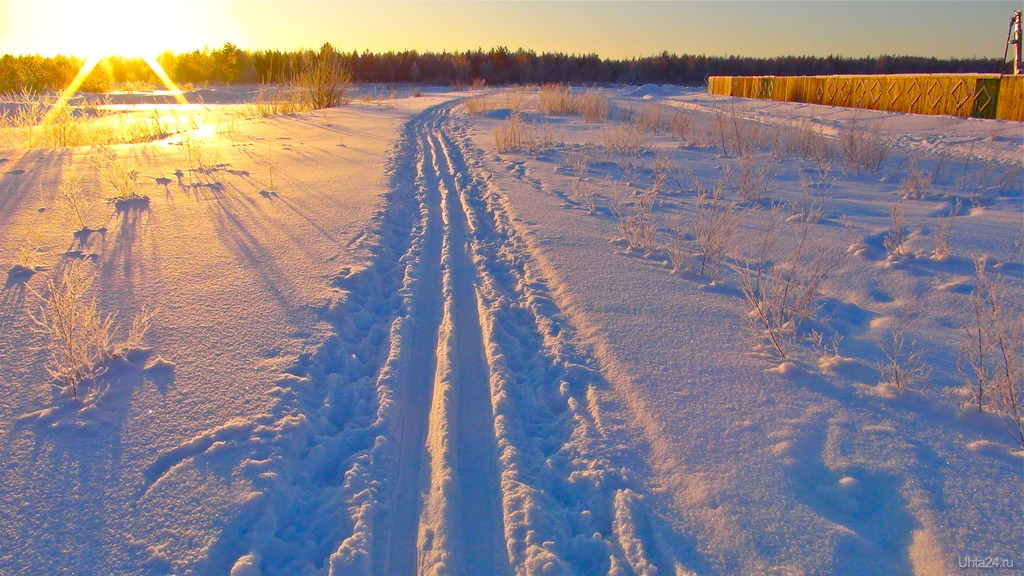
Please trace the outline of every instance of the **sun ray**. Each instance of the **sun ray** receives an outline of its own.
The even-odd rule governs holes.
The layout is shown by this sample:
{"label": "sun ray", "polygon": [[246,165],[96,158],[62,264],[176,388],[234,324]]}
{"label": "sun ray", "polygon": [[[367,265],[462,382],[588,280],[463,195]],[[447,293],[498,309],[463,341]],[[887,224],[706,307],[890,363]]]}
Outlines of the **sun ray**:
{"label": "sun ray", "polygon": [[62,110],[70,99],[97,65],[101,62],[102,58],[91,56],[86,61],[66,89],[62,92],[57,101],[45,117],[43,123],[46,124],[53,120]]}
{"label": "sun ray", "polygon": [[184,105],[188,104],[188,100],[184,96],[178,87],[169,76],[157,59],[152,57],[143,58],[155,74],[156,74],[167,89],[172,93],[179,104]]}
{"label": "sun ray", "polygon": [[[48,124],[54,120],[63,109],[88,77],[104,57],[89,56],[85,61],[75,77],[63,91],[51,109],[43,119],[43,124]],[[142,58],[174,97],[178,104],[183,105],[190,104],[182,92],[155,57],[150,56]]]}

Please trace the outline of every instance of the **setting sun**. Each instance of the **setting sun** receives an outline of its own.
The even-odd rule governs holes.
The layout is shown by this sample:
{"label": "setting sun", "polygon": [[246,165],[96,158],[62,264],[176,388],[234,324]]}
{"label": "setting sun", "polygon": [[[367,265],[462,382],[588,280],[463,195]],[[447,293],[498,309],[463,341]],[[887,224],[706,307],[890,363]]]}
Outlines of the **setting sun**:
{"label": "setting sun", "polygon": [[228,16],[230,5],[223,0],[156,0],[149,2],[133,2],[129,0],[94,0],[77,2],[73,0],[38,0],[29,2],[0,2],[0,44],[12,47],[21,46],[20,51],[48,55],[63,54],[84,57],[100,57],[113,55],[137,57],[154,56],[166,50],[182,52],[199,48],[212,41],[223,42],[224,34],[238,42],[242,37],[236,24]]}
{"label": "setting sun", "polygon": [[136,2],[129,0],[102,0],[85,3],[68,0],[61,3],[58,13],[54,15],[56,27],[55,41],[62,45],[61,51],[87,57],[100,57],[112,55],[145,57],[154,56],[171,45],[183,43],[190,34],[180,10],[180,6],[168,1]]}

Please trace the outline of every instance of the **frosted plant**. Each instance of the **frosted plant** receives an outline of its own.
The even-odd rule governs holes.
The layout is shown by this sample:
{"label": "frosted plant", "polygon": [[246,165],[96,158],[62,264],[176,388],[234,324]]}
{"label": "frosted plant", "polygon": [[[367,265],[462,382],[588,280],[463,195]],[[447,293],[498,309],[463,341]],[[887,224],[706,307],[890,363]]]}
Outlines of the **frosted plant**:
{"label": "frosted plant", "polygon": [[87,299],[86,293],[94,280],[82,270],[79,264],[68,266],[58,282],[51,278],[45,287],[49,297],[32,318],[38,331],[49,338],[49,358],[46,368],[49,375],[64,386],[77,401],[79,385],[94,380],[106,372],[105,362],[111,357],[111,336],[114,316],[101,314],[95,299]]}
{"label": "frosted plant", "polygon": [[789,358],[790,346],[796,338],[800,324],[817,313],[821,289],[825,281],[842,261],[846,254],[830,248],[812,249],[812,241],[816,223],[812,221],[801,222],[798,233],[783,237],[781,229],[784,218],[781,207],[774,207],[763,225],[755,254],[745,265],[737,267],[750,329],[758,348],[768,344],[768,348],[782,358]]}
{"label": "frosted plant", "polygon": [[827,207],[833,196],[833,183],[829,176],[830,172],[827,168],[823,174],[819,173],[819,179],[816,183],[809,175],[803,172],[799,173],[799,181],[801,189],[800,197],[795,206],[793,212],[796,219],[806,222],[817,222],[823,218]]}
{"label": "frosted plant", "polygon": [[900,193],[904,199],[922,199],[927,197],[933,181],[932,176],[925,174],[918,165],[916,159],[912,159],[910,162],[900,183]]}
{"label": "frosted plant", "polygon": [[136,169],[130,169],[123,162],[119,160],[114,152],[106,149],[100,159],[93,159],[93,163],[98,169],[103,179],[116,193],[107,200],[111,202],[127,202],[148,200],[148,196],[140,195],[137,188],[140,172]]}
{"label": "frosted plant", "polygon": [[[114,315],[101,313],[95,298],[87,297],[94,278],[83,269],[84,264],[74,263],[67,267],[58,280],[50,278],[46,285],[47,297],[36,312],[30,313],[36,331],[47,338],[49,357],[46,367],[47,373],[58,382],[77,400],[79,387],[86,383],[93,383],[107,371],[109,361],[116,356],[139,347],[148,330],[156,311],[145,309],[135,316],[123,340],[115,344],[113,339],[117,328]],[[95,399],[100,390],[95,388],[86,399]]]}
{"label": "frosted plant", "polygon": [[919,388],[927,384],[931,369],[923,360],[923,351],[917,346],[910,333],[914,316],[914,310],[906,310],[897,320],[895,325],[889,332],[887,341],[881,347],[886,360],[876,364],[882,383],[891,385],[901,392],[909,388]]}
{"label": "frosted plant", "polygon": [[895,256],[904,255],[904,245],[906,241],[906,221],[901,204],[895,203],[890,211],[892,223],[890,230],[886,234],[883,240],[883,244],[889,254]]}
{"label": "frosted plant", "polygon": [[575,99],[574,108],[580,112],[583,116],[585,121],[591,123],[602,123],[606,121],[609,115],[610,108],[608,98],[595,90],[588,90]]}
{"label": "frosted plant", "polygon": [[328,43],[323,46],[318,54],[310,58],[305,63],[297,78],[297,84],[302,88],[303,98],[310,108],[316,110],[338,106],[348,102],[346,95],[352,76],[333,47]]}
{"label": "frosted plant", "polygon": [[1001,278],[987,274],[987,258],[975,258],[976,287],[971,296],[970,319],[964,323],[965,339],[961,342],[958,364],[959,371],[966,383],[971,394],[971,401],[981,412],[987,408],[997,413],[1007,430],[1020,445],[1024,448],[1024,370],[1021,365],[1021,349],[1024,344],[1024,324],[1020,319],[1019,311],[1014,311],[1013,302],[1005,293],[1005,285]]}
{"label": "frosted plant", "polygon": [[683,142],[689,142],[691,137],[691,131],[692,119],[690,114],[676,109],[672,114],[668,121],[668,127],[673,137]]}
{"label": "frosted plant", "polygon": [[570,172],[573,178],[570,184],[570,194],[573,199],[587,209],[588,212],[592,212],[596,209],[595,198],[595,193],[592,186],[585,178],[589,168],[589,156],[585,153],[575,153],[567,156],[565,160],[565,169]]}
{"label": "frosted plant", "polygon": [[[85,214],[86,209],[82,197],[82,190],[78,180],[72,177],[64,180],[59,184],[57,189],[58,195],[58,202],[62,209],[62,215],[79,231],[88,229]],[[73,174],[73,171],[68,166],[64,173]]]}
{"label": "frosted plant", "polygon": [[957,198],[948,215],[938,217],[938,224],[935,239],[935,246],[933,254],[936,258],[943,259],[948,257],[951,252],[949,242],[953,231],[955,220],[959,213],[962,207],[962,200]]}
{"label": "frosted plant", "polygon": [[674,272],[691,272],[694,265],[694,255],[690,248],[691,242],[687,237],[688,224],[681,223],[670,230],[670,234],[669,241],[666,247],[668,254],[670,263]]}
{"label": "frosted plant", "polygon": [[827,366],[841,357],[840,350],[840,346],[843,338],[841,334],[837,332],[833,334],[828,340],[825,339],[824,334],[816,330],[812,330],[810,334],[806,339],[810,343],[821,366]]}
{"label": "frosted plant", "polygon": [[496,147],[498,152],[506,152],[523,150],[527,143],[527,137],[525,124],[520,113],[513,112],[505,121],[502,125],[495,129],[494,136]]}
{"label": "frosted plant", "polygon": [[539,108],[542,113],[550,115],[570,115],[576,113],[577,109],[577,105],[576,100],[572,97],[570,87],[564,84],[558,84],[551,83],[542,85],[539,100]]}
{"label": "frosted plant", "polygon": [[880,169],[893,143],[893,139],[883,134],[880,125],[876,124],[870,129],[866,129],[855,120],[846,128],[840,136],[843,163],[858,175],[864,172],[874,172]]}
{"label": "frosted plant", "polygon": [[656,247],[656,239],[653,212],[653,208],[658,196],[658,188],[651,188],[635,196],[631,203],[619,198],[611,202],[610,208],[617,221],[617,227],[631,249],[651,253]]}
{"label": "frosted plant", "polygon": [[728,176],[723,176],[709,197],[702,197],[697,217],[693,225],[695,238],[700,250],[702,260],[699,274],[709,276],[712,280],[716,280],[720,277],[721,266],[728,253],[737,224],[736,203],[723,200],[724,179]]}
{"label": "frosted plant", "polygon": [[733,184],[744,202],[752,203],[764,198],[767,194],[771,179],[774,165],[770,163],[759,163],[753,155],[745,155],[738,158],[736,163],[737,169],[734,175],[734,180]]}
{"label": "frosted plant", "polygon": [[662,108],[658,104],[648,103],[641,106],[633,121],[641,130],[657,134],[661,133],[665,123],[662,116]]}

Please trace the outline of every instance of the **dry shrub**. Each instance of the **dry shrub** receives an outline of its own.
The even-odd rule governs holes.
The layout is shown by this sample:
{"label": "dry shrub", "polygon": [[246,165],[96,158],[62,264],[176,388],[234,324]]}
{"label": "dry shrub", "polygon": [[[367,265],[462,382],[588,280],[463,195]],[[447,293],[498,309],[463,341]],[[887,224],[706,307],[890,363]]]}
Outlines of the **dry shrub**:
{"label": "dry shrub", "polygon": [[885,357],[885,361],[875,364],[880,376],[881,383],[895,387],[897,391],[914,388],[923,388],[926,384],[932,369],[923,361],[923,352],[910,335],[910,329],[912,325],[915,311],[908,309],[902,313],[889,333],[888,340],[882,344],[882,351]]}
{"label": "dry shrub", "polygon": [[752,154],[758,146],[762,135],[758,125],[745,119],[732,108],[728,112],[715,108],[713,133],[718,147],[722,150],[723,154],[741,156]]}
{"label": "dry shrub", "polygon": [[642,131],[660,134],[664,127],[665,123],[663,117],[662,107],[653,103],[646,103],[640,107],[638,112],[633,118],[634,122]]}
{"label": "dry shrub", "polygon": [[62,180],[58,186],[58,204],[61,208],[60,212],[67,221],[78,230],[83,230],[88,228],[86,215],[87,207],[82,197],[82,188],[77,178],[73,176],[74,172],[68,166],[64,173],[73,175]]}
{"label": "dry shrub", "polygon": [[840,137],[840,143],[842,154],[842,160],[847,167],[855,171],[857,175],[867,172],[874,172],[879,170],[893,143],[893,139],[883,134],[879,123],[867,128],[854,120],[843,132]]}
{"label": "dry shrub", "polygon": [[685,193],[687,190],[683,183],[683,181],[686,176],[679,168],[669,151],[661,150],[656,153],[651,166],[652,171],[656,180],[661,183],[662,187],[666,187],[670,186],[680,193]]}
{"label": "dry shrub", "polygon": [[723,196],[727,175],[723,175],[712,191],[702,190],[699,194],[698,214],[693,225],[695,239],[700,251],[701,263],[699,274],[708,276],[714,281],[718,280],[722,266],[728,254],[737,225],[736,204],[725,200]]}
{"label": "dry shrub", "polygon": [[138,169],[130,169],[111,151],[107,150],[103,152],[101,159],[92,159],[107,184],[114,189],[115,194],[107,199],[111,202],[119,202],[126,201],[131,202],[148,200],[148,196],[143,195],[138,192],[137,186],[140,173]]}
{"label": "dry shrub", "polygon": [[55,96],[33,94],[29,91],[23,91],[17,95],[0,97],[0,102],[16,104],[14,111],[0,115],[0,145],[15,148],[56,148],[86,146],[97,146],[152,141],[170,134],[170,129],[155,110],[150,118],[142,120],[122,115],[118,121],[112,121],[113,113],[94,104],[72,107]]}
{"label": "dry shrub", "polygon": [[559,84],[549,83],[542,85],[539,100],[539,108],[542,113],[550,115],[570,115],[577,112],[577,104],[575,100],[572,96],[570,86],[563,84]]}
{"label": "dry shrub", "polygon": [[670,230],[670,235],[668,243],[665,247],[668,254],[670,264],[674,272],[691,272],[693,269],[695,256],[689,247],[691,243],[687,237],[686,231],[688,227],[687,223],[681,222]]}
{"label": "dry shrub", "polygon": [[603,128],[602,132],[603,144],[608,155],[615,153],[625,156],[636,157],[646,149],[645,140],[643,134],[634,126],[629,126],[607,126]]}
{"label": "dry shrub", "polygon": [[86,293],[91,286],[93,279],[82,271],[80,265],[72,265],[67,268],[59,281],[49,280],[46,286],[49,298],[33,317],[38,331],[49,338],[49,358],[46,368],[49,375],[64,386],[77,401],[79,384],[94,380],[106,371],[105,363],[111,356],[111,335],[114,317],[100,313],[95,299],[87,300]]}
{"label": "dry shrub", "polygon": [[911,160],[900,182],[900,193],[904,199],[924,199],[929,195],[929,191],[933,181],[931,175],[926,174],[920,168],[916,159]]}
{"label": "dry shrub", "polygon": [[819,166],[831,159],[831,149],[828,142],[828,138],[824,132],[824,128],[811,120],[804,119],[790,125],[783,133],[780,139],[786,152],[796,155],[806,160],[817,162]]}
{"label": "dry shrub", "polygon": [[899,256],[904,254],[904,247],[906,240],[906,219],[902,207],[899,203],[895,203],[891,210],[891,218],[892,224],[890,230],[888,230],[883,240],[883,244],[889,254],[893,256]]}
{"label": "dry shrub", "polygon": [[654,251],[657,246],[654,222],[653,209],[658,197],[658,191],[657,186],[639,193],[630,201],[620,198],[616,198],[610,203],[610,208],[617,221],[617,228],[631,249],[641,251],[648,254]]}
{"label": "dry shrub", "polygon": [[670,133],[673,137],[683,142],[689,142],[691,135],[692,118],[690,114],[677,109],[670,114],[667,125]]}
{"label": "dry shrub", "polygon": [[564,168],[571,174],[573,178],[570,185],[570,194],[571,198],[585,208],[589,212],[593,212],[596,208],[595,198],[596,194],[591,183],[585,178],[588,172],[590,160],[589,156],[585,153],[576,153],[567,155],[564,161]]}
{"label": "dry shrub", "polygon": [[514,111],[502,124],[495,129],[494,134],[496,147],[499,152],[521,151],[534,152],[548,148],[553,145],[554,141],[553,131],[547,125],[532,125],[524,121],[521,114]]}
{"label": "dry shrub", "polygon": [[464,99],[464,103],[467,113],[474,116],[484,114],[495,109],[494,104],[488,96],[482,95],[476,97]]}
{"label": "dry shrub", "polygon": [[761,163],[753,156],[748,155],[737,158],[733,184],[744,202],[755,202],[766,197],[774,168],[774,163]]}
{"label": "dry shrub", "polygon": [[525,128],[522,116],[518,113],[513,113],[507,118],[505,122],[495,129],[494,136],[496,147],[499,152],[505,152],[522,150],[525,137]]}
{"label": "dry shrub", "polygon": [[263,117],[292,114],[309,111],[309,106],[304,101],[301,88],[293,81],[281,86],[264,86],[259,89],[255,100],[245,105],[244,114],[249,117]]}
{"label": "dry shrub", "polygon": [[346,68],[339,55],[330,44],[325,44],[319,53],[308,58],[296,78],[295,82],[302,90],[303,100],[313,110],[335,107],[347,103],[346,93],[352,77],[350,71]]}
{"label": "dry shrub", "polygon": [[525,87],[519,86],[508,90],[505,94],[505,107],[511,111],[521,112],[526,109],[526,104],[529,98],[530,90]]}
{"label": "dry shrub", "polygon": [[951,254],[950,242],[956,218],[961,210],[963,205],[962,200],[957,198],[951,207],[947,216],[939,216],[935,239],[934,256],[939,259],[945,259]]}
{"label": "dry shrub", "polygon": [[1024,448],[1024,372],[1022,368],[1021,350],[1024,345],[1024,327],[1014,297],[1007,293],[1008,284],[1000,277],[988,274],[986,258],[975,258],[976,288],[971,295],[970,318],[964,323],[965,339],[961,342],[958,367],[970,394],[969,402],[977,406],[978,411],[991,410],[998,415],[1001,423],[1020,446]]}
{"label": "dry shrub", "polygon": [[575,99],[575,107],[583,116],[586,122],[593,123],[602,123],[606,121],[609,115],[610,108],[608,98],[595,90],[588,90]]}
{"label": "dry shrub", "polygon": [[775,207],[769,214],[762,228],[756,251],[745,265],[737,267],[746,309],[746,317],[756,349],[766,349],[784,359],[789,357],[790,347],[796,339],[800,325],[818,311],[818,301],[822,285],[843,258],[843,253],[831,248],[812,249],[816,221],[801,222],[796,235],[784,235],[781,229],[785,220],[781,207]]}
{"label": "dry shrub", "polygon": [[15,249],[12,263],[12,267],[8,269],[8,277],[9,281],[13,277],[48,269],[47,266],[40,264],[40,251],[39,247],[42,243],[41,238],[44,234],[38,229],[33,228],[27,232],[25,236],[20,239]]}
{"label": "dry shrub", "polygon": [[816,180],[806,173],[802,172],[798,175],[801,189],[801,194],[799,199],[795,204],[793,212],[796,220],[817,222],[824,217],[827,207],[833,196],[833,183],[830,170],[826,165],[825,170],[818,173]]}

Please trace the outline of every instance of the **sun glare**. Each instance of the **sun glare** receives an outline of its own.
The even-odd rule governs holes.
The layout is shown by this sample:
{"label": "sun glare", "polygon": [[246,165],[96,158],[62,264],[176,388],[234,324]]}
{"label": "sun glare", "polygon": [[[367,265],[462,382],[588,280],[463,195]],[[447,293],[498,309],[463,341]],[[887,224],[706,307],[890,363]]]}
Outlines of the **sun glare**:
{"label": "sun glare", "polygon": [[53,22],[56,29],[55,40],[63,45],[60,51],[85,57],[85,62],[73,80],[64,90],[46,121],[56,116],[103,58],[111,56],[142,57],[169,91],[174,92],[180,105],[188,103],[156,58],[160,52],[170,48],[172,35],[180,43],[185,29],[178,19],[180,13],[174,10],[173,2],[156,0],[143,2],[132,0],[95,0],[88,2],[77,0],[61,0]]}
{"label": "sun glare", "polygon": [[54,40],[60,44],[60,51],[88,58],[100,58],[113,55],[136,57],[154,57],[161,52],[188,41],[188,27],[184,25],[184,18],[175,2],[155,0],[93,0],[88,2],[79,0],[64,0],[59,4],[57,13],[53,15],[56,27]]}

